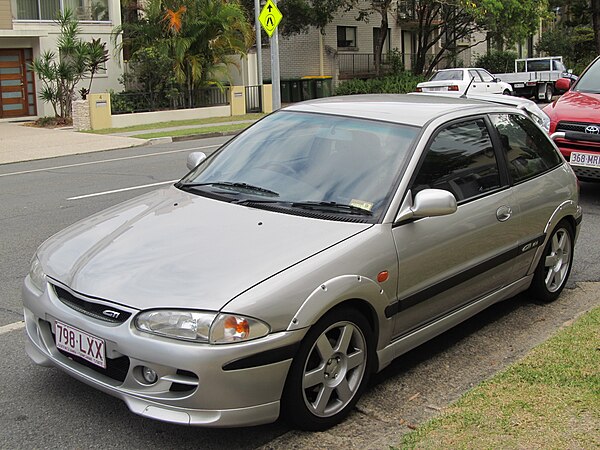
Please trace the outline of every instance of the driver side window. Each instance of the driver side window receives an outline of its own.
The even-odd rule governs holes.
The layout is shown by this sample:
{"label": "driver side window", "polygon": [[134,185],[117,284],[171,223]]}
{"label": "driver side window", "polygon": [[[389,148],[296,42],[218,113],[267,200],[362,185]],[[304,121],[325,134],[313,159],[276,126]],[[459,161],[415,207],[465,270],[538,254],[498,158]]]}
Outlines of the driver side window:
{"label": "driver side window", "polygon": [[491,139],[483,119],[478,118],[452,124],[440,130],[430,142],[411,188],[414,195],[421,190],[428,188],[443,189],[452,193],[459,203],[479,196],[500,187],[500,179],[498,166]]}

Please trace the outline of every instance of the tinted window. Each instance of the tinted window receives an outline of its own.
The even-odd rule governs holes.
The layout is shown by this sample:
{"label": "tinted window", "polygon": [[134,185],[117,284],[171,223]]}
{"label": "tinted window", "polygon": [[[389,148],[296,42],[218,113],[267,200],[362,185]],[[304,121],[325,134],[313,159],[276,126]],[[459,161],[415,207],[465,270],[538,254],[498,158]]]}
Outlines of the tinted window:
{"label": "tinted window", "polygon": [[490,137],[484,122],[481,118],[453,124],[438,132],[429,146],[422,164],[413,183],[412,194],[427,188],[443,189],[452,192],[458,201],[466,200],[500,187],[500,180],[497,162]]}
{"label": "tinted window", "polygon": [[510,174],[515,182],[526,180],[561,164],[561,159],[545,134],[528,119],[520,115],[503,114],[499,115],[491,115],[492,121],[499,133],[502,148],[507,157]]}
{"label": "tinted window", "polygon": [[579,78],[578,82],[575,87],[575,90],[588,93],[600,93],[600,58],[598,58],[588,70]]}

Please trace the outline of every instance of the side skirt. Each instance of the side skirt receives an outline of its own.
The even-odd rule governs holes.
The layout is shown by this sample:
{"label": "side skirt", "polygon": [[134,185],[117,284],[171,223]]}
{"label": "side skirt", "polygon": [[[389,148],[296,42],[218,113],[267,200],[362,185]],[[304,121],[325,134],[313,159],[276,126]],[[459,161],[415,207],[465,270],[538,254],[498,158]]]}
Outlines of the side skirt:
{"label": "side skirt", "polygon": [[378,372],[387,366],[397,357],[432,339],[442,333],[466,320],[490,306],[501,301],[511,297],[528,288],[531,283],[533,278],[533,273],[497,291],[470,303],[440,318],[404,335],[397,338],[384,348],[377,352],[378,362]]}

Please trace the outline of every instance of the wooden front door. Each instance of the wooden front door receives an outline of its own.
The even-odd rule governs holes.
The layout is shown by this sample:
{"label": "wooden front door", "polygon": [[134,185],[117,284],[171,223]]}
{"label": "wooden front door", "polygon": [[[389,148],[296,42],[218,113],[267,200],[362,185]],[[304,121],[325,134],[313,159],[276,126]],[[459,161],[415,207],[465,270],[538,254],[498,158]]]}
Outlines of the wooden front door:
{"label": "wooden front door", "polygon": [[8,50],[2,49],[0,52],[0,118],[16,117],[29,115],[28,99],[29,90],[33,87],[33,83],[27,83],[27,68],[24,49],[16,49]]}

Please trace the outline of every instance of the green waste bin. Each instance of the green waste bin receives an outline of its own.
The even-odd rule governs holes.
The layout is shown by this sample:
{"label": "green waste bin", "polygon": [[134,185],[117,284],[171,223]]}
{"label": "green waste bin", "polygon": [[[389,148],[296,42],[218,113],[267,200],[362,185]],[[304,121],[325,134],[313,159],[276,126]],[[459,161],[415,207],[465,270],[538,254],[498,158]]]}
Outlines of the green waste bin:
{"label": "green waste bin", "polygon": [[288,81],[290,85],[290,101],[293,102],[298,102],[302,101],[302,84],[300,79],[290,79]]}
{"label": "green waste bin", "polygon": [[328,97],[332,95],[332,77],[322,77],[315,80],[315,84],[316,98]]}
{"label": "green waste bin", "polygon": [[304,77],[301,79],[302,91],[302,100],[310,100],[316,98],[315,85],[315,80],[311,78]]}
{"label": "green waste bin", "polygon": [[289,103],[292,101],[291,98],[291,85],[290,81],[286,80],[281,80],[280,82],[281,102],[284,103]]}

